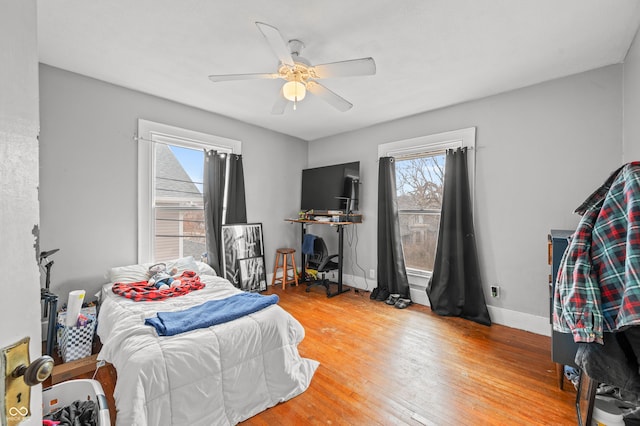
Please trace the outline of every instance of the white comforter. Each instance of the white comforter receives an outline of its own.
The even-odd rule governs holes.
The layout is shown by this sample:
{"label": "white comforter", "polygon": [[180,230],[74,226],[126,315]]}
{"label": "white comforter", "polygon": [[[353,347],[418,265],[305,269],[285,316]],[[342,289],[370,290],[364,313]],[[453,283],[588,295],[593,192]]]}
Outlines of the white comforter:
{"label": "white comforter", "polygon": [[156,302],[135,302],[117,295],[106,289],[100,310],[97,331],[103,345],[98,358],[114,364],[118,376],[114,394],[117,410],[117,425],[228,425],[240,422],[276,404],[287,400],[305,391],[318,365],[317,361],[301,358],[296,347],[304,338],[304,330],[298,321],[277,305],[272,306],[231,322],[168,337],[158,337],[154,328],[143,324],[145,318],[154,316],[156,312],[181,310],[214,299],[221,299],[240,292],[227,281],[218,277],[200,276],[206,287],[186,295]]}

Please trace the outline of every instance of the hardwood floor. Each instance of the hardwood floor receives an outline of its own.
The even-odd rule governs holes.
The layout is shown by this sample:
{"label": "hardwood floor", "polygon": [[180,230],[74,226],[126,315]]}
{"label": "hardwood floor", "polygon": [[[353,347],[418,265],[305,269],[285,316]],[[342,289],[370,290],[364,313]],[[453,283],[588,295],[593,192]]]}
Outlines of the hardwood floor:
{"label": "hardwood floor", "polygon": [[[307,334],[298,349],[302,356],[320,361],[320,365],[307,391],[291,400],[277,405],[245,421],[242,425],[483,425],[577,425],[574,403],[576,393],[571,383],[565,383],[564,391],[558,388],[555,367],[550,358],[550,338],[498,325],[488,327],[458,318],[436,316],[428,307],[413,305],[403,310],[369,299],[369,293],[353,291],[328,299],[322,288],[315,287],[307,294],[304,285],[283,290],[279,286],[266,292],[280,295],[279,304],[301,322]],[[97,377],[102,383],[113,411],[112,389],[115,373],[103,367]]]}
{"label": "hardwood floor", "polygon": [[558,388],[555,367],[550,358],[550,338],[498,325],[488,327],[458,318],[437,316],[427,307],[415,305],[403,310],[369,299],[369,293],[351,291],[327,300],[322,288],[315,288],[307,294],[302,286],[283,289],[277,287],[268,291],[280,295],[280,305],[300,321],[307,333],[299,348],[300,355],[320,361],[320,365],[307,391],[294,399],[278,405],[245,421],[244,425],[301,424],[366,425],[573,425],[577,424],[574,406],[576,392],[571,384],[565,382],[564,391]]}

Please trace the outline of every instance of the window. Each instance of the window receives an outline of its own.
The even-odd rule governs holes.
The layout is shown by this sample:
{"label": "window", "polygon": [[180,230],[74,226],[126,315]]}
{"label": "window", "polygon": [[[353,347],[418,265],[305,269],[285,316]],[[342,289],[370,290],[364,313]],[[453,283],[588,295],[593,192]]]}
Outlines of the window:
{"label": "window", "polygon": [[220,152],[240,153],[240,142],[143,120],[139,120],[138,146],[139,158],[139,188],[138,207],[139,237],[138,250],[139,262],[162,261],[192,255],[197,261],[206,250],[203,192],[202,184],[203,180],[204,149],[214,149]]}
{"label": "window", "polygon": [[429,152],[414,158],[396,158],[396,182],[400,229],[405,263],[408,270],[429,272],[433,270],[441,212],[444,182],[445,152],[433,153]]}
{"label": "window", "polygon": [[[398,204],[400,228],[405,263],[411,284],[427,285],[415,277],[430,277],[435,259],[444,187],[445,155],[447,149],[462,147],[473,147],[475,143],[475,128],[459,130],[378,145],[378,155],[395,157],[397,200]],[[471,188],[473,192],[474,161],[472,150],[468,163]]]}
{"label": "window", "polygon": [[155,231],[153,245],[153,259],[159,261],[173,259],[190,255],[197,259],[206,251],[206,243],[204,221],[204,205],[202,191],[202,186],[204,151],[179,145],[180,141],[172,141],[176,144],[156,143],[153,148],[154,154],[154,179],[153,216]]}

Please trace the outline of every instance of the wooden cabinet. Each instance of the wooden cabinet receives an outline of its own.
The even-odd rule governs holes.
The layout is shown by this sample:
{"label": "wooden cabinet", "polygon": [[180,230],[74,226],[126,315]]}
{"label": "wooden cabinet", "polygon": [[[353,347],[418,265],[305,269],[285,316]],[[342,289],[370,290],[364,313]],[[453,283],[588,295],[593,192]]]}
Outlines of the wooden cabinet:
{"label": "wooden cabinet", "polygon": [[548,236],[548,262],[550,266],[549,285],[549,319],[551,327],[551,357],[556,366],[559,386],[562,390],[564,381],[564,366],[567,365],[578,368],[575,362],[575,356],[577,348],[577,344],[573,341],[573,337],[571,333],[563,333],[553,330],[553,299],[558,272],[563,255],[568,246],[568,238],[575,232],[568,230],[551,230]]}

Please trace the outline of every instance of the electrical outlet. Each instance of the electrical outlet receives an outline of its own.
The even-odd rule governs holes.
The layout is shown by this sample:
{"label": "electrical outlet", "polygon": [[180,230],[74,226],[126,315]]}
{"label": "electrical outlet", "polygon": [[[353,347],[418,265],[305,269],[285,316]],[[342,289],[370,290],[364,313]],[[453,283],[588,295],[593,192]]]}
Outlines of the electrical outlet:
{"label": "electrical outlet", "polygon": [[492,297],[497,298],[501,297],[500,296],[500,287],[497,285],[492,285],[491,288],[491,293]]}
{"label": "electrical outlet", "polygon": [[375,269],[370,269],[369,272],[369,278],[371,279],[375,279],[376,275],[376,273]]}

